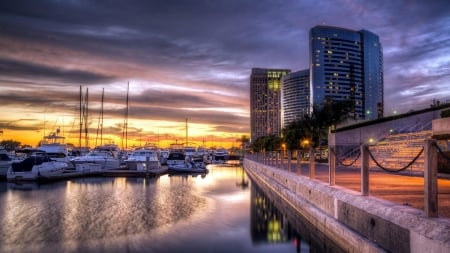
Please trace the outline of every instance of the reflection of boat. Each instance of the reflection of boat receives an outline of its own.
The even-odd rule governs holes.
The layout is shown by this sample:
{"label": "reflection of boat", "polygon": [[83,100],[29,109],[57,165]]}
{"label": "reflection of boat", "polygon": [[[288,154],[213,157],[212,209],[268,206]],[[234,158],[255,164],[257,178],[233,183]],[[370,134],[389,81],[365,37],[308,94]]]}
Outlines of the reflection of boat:
{"label": "reflection of boat", "polygon": [[7,151],[1,146],[0,147],[0,177],[6,177],[6,173],[12,162],[12,160]]}
{"label": "reflection of boat", "polygon": [[35,154],[19,162],[12,163],[7,172],[7,179],[11,181],[34,181],[41,177],[49,177],[62,174],[66,169],[68,167],[67,163],[55,161],[49,158],[44,152],[40,154]]}
{"label": "reflection of boat", "polygon": [[157,169],[161,167],[158,156],[156,150],[150,149],[138,149],[133,152],[125,161],[126,165],[127,165],[128,169],[133,170],[144,171],[152,169]]}

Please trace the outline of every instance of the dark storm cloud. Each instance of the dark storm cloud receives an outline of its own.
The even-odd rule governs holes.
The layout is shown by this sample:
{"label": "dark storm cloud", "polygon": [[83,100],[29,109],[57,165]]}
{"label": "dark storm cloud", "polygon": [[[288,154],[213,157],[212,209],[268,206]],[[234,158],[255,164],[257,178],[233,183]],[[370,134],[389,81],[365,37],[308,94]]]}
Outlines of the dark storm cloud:
{"label": "dark storm cloud", "polygon": [[27,62],[0,58],[0,74],[3,78],[7,77],[20,78],[24,78],[32,80],[49,80],[63,84],[89,84],[110,82],[115,79],[112,77],[98,74],[84,71],[66,69],[55,67],[50,67],[43,65],[39,65]]}
{"label": "dark storm cloud", "polygon": [[[339,26],[357,30],[365,29],[377,33],[384,48],[385,104],[393,107],[401,103],[406,109],[414,105],[409,103],[415,95],[425,102],[429,95],[441,93],[449,86],[450,60],[450,8],[447,1],[393,1],[389,0],[367,1],[339,0],[333,1],[214,0],[116,1],[16,1],[0,1],[0,65],[1,85],[32,87],[42,84],[42,89],[32,93],[20,94],[16,91],[4,90],[0,93],[2,103],[23,103],[36,108],[45,103],[57,106],[65,104],[77,105],[76,86],[73,93],[66,91],[45,99],[45,90],[56,91],[61,84],[105,85],[108,94],[106,100],[117,105],[106,109],[105,115],[112,117],[122,117],[124,110],[124,92],[117,92],[107,85],[119,81],[133,79],[141,80],[140,95],[131,96],[130,117],[178,121],[187,117],[198,122],[215,123],[217,129],[233,130],[233,125],[248,125],[248,118],[224,111],[218,112],[204,109],[211,108],[241,108],[248,111],[249,91],[248,87],[250,71],[252,67],[283,68],[295,70],[308,68],[309,29],[316,25]],[[169,91],[148,88],[155,84],[175,87]],[[99,110],[99,94],[95,93],[94,100],[93,110]],[[35,63],[47,60],[56,61],[46,65]],[[179,87],[190,88],[190,91],[178,91]],[[203,109],[199,110],[187,110],[182,108]],[[444,96],[450,96],[447,90]]]}

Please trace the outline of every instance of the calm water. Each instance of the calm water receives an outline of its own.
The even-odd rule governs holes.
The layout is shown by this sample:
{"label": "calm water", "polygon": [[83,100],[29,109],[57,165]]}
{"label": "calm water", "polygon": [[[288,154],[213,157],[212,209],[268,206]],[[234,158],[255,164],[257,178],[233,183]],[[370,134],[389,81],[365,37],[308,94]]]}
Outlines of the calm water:
{"label": "calm water", "polygon": [[320,248],[315,250],[315,240],[310,238],[310,232],[302,228],[303,235],[297,234],[297,229],[290,225],[288,215],[281,213],[261,189],[250,182],[241,167],[211,166],[209,174],[205,176],[163,176],[155,178],[83,178],[42,185],[33,184],[17,185],[0,181],[0,252],[311,252],[321,252]]}

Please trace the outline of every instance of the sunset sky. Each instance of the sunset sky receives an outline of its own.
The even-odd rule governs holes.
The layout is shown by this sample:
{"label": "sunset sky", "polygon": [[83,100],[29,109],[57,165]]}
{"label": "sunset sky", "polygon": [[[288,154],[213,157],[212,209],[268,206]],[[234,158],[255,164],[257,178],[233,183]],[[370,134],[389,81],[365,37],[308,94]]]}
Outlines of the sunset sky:
{"label": "sunset sky", "polygon": [[296,71],[308,68],[308,34],[311,27],[318,25],[338,26],[356,30],[366,29],[378,35],[383,46],[384,66],[385,116],[429,107],[433,98],[450,103],[450,6],[447,1],[359,1],[345,0],[327,1],[217,0],[107,1],[49,0],[29,1],[0,1],[0,131],[4,131],[0,140],[12,139],[35,146],[43,136],[59,128],[69,142],[78,144],[79,122],[79,91],[89,89],[89,135],[91,147],[96,143],[102,89],[105,89],[104,104],[103,143],[113,141],[120,145],[124,122],[127,82],[130,86],[129,93],[128,146],[150,142],[164,144],[185,141],[185,123],[188,118],[188,139],[198,145],[231,146],[240,144],[232,142],[243,135],[249,135],[249,75],[253,67],[290,69]]}

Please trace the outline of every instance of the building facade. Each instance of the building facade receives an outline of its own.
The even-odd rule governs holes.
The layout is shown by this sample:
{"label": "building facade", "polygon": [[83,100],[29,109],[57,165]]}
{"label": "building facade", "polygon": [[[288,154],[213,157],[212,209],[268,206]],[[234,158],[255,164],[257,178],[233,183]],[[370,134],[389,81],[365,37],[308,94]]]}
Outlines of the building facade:
{"label": "building facade", "polygon": [[282,77],[281,82],[282,82],[281,103],[281,113],[282,129],[291,122],[301,119],[305,114],[309,114],[310,110],[310,86],[309,69],[294,72]]}
{"label": "building facade", "polygon": [[253,68],[250,77],[250,117],[251,141],[253,141],[260,137],[271,135],[280,136],[281,132],[281,78],[291,72],[289,69],[273,69]]}
{"label": "building facade", "polygon": [[352,116],[355,120],[369,120],[383,117],[384,98],[383,81],[383,61],[382,46],[377,35],[365,30],[357,31],[342,28],[326,26],[317,26],[310,29],[310,93],[311,104],[317,105],[322,103],[327,100],[349,100],[353,101]]}

